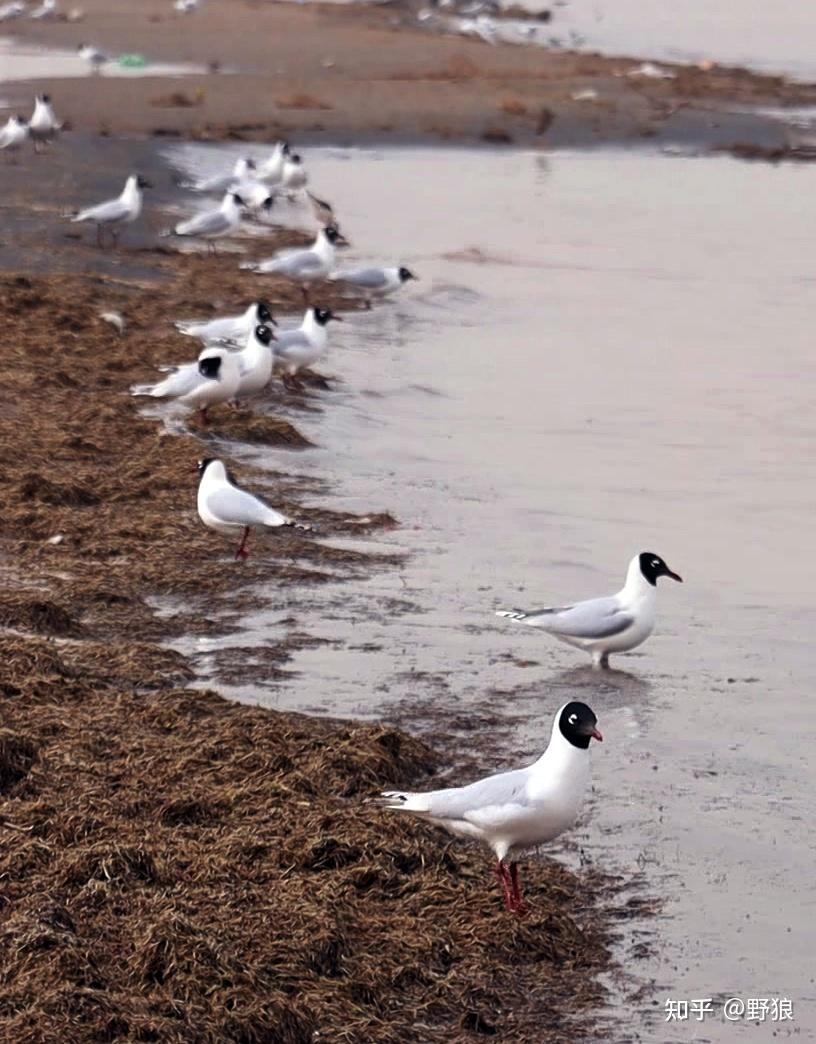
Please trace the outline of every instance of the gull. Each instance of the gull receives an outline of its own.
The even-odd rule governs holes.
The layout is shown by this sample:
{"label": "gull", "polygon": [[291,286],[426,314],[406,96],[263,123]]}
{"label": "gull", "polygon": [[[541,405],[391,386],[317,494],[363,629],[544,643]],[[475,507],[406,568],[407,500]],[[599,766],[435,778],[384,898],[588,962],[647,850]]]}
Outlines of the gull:
{"label": "gull", "polygon": [[102,228],[110,228],[114,246],[117,245],[120,226],[134,222],[141,213],[143,197],[142,189],[153,186],[138,173],[128,176],[123,190],[119,197],[82,210],[71,218],[72,222],[95,222],[97,229],[97,243],[102,246]]}
{"label": "gull", "polygon": [[77,52],[79,57],[88,63],[91,73],[99,74],[103,66],[111,60],[109,55],[93,45],[80,43],[77,48]]}
{"label": "gull", "polygon": [[549,744],[543,755],[530,766],[489,776],[466,786],[425,792],[386,791],[377,802],[387,809],[410,812],[442,827],[454,835],[478,839],[491,847],[498,861],[496,872],[502,886],[506,908],[517,914],[523,912],[517,862],[506,863],[508,855],[551,841],[572,826],[581,809],[590,774],[589,749],[591,739],[602,741],[595,714],[585,703],[572,701],[562,706],[555,715]]}
{"label": "gull", "polygon": [[273,257],[257,263],[246,263],[241,265],[241,269],[249,269],[258,274],[271,274],[278,275],[300,282],[304,297],[308,297],[308,283],[317,280],[326,279],[334,267],[335,255],[335,247],[348,245],[337,226],[333,224],[320,229],[312,245],[308,248],[290,249],[276,253]]}
{"label": "gull", "polygon": [[260,300],[251,304],[241,315],[217,318],[207,321],[179,321],[174,324],[181,334],[194,337],[206,342],[218,341],[241,342],[258,325],[277,325],[266,302]]}
{"label": "gull", "polygon": [[197,498],[198,514],[204,524],[218,532],[227,535],[235,535],[242,530],[242,537],[235,554],[235,560],[247,559],[249,553],[246,546],[250,531],[254,529],[271,529],[283,527],[291,527],[303,530],[311,530],[309,526],[295,522],[269,506],[261,499],[239,487],[231,478],[223,462],[217,459],[202,459],[198,465],[200,477]]}
{"label": "gull", "polygon": [[162,234],[184,237],[202,238],[208,240],[209,247],[214,250],[214,239],[233,234],[241,224],[244,201],[240,195],[232,191],[227,191],[219,208],[206,211],[178,224],[171,230]]}
{"label": "gull", "polygon": [[272,342],[276,339],[272,329],[265,325],[258,325],[249,333],[244,348],[236,354],[239,366],[239,383],[235,395],[236,401],[259,394],[269,382],[273,371],[274,351]]}
{"label": "gull", "polygon": [[410,280],[418,280],[417,276],[404,266],[387,268],[373,267],[342,270],[338,270],[331,275],[331,280],[345,283],[361,294],[365,299],[370,309],[373,297],[383,297],[393,293]]}
{"label": "gull", "polygon": [[656,611],[656,585],[659,577],[665,576],[682,583],[682,578],[671,570],[661,557],[651,552],[643,552],[631,558],[624,587],[615,595],[583,601],[575,604],[529,611],[498,611],[497,615],[543,629],[558,640],[585,650],[591,654],[593,666],[602,668],[609,667],[609,655],[634,649],[649,637],[654,627]]}
{"label": "gull", "polygon": [[26,12],[26,7],[22,0],[12,0],[12,2],[6,3],[0,6],[0,22],[7,21],[21,17]]}
{"label": "gull", "polygon": [[35,105],[33,113],[28,125],[30,135],[35,143],[35,148],[39,145],[48,143],[58,134],[62,126],[57,119],[51,104],[50,94],[35,95]]}
{"label": "gull", "polygon": [[293,154],[284,157],[281,179],[281,186],[284,191],[293,192],[299,189],[305,188],[308,181],[308,177],[301,156],[297,154]]}
{"label": "gull", "polygon": [[220,347],[207,347],[200,354],[196,363],[182,365],[162,381],[154,385],[137,385],[132,387],[131,394],[135,396],[149,396],[155,398],[170,398],[191,409],[198,410],[202,423],[208,423],[208,408],[227,402],[235,397],[240,383],[240,371],[239,354]]}
{"label": "gull", "polygon": [[27,123],[23,117],[18,115],[9,116],[7,123],[0,130],[0,150],[5,150],[13,152],[19,149],[24,143],[29,135],[29,128]]}
{"label": "gull", "polygon": [[233,187],[237,183],[251,175],[256,169],[255,161],[250,157],[238,157],[230,173],[217,175],[194,182],[182,182],[180,186],[201,193],[222,193]]}
{"label": "gull", "polygon": [[57,7],[56,0],[44,0],[40,5],[29,12],[29,18],[33,20],[42,20],[49,19],[57,13]]}
{"label": "gull", "polygon": [[199,4],[199,0],[175,0],[173,7],[175,11],[185,14],[191,13],[198,9]]}
{"label": "gull", "polygon": [[282,181],[285,160],[291,151],[287,141],[276,142],[269,158],[257,168],[257,177],[271,186],[277,185]]}
{"label": "gull", "polygon": [[311,307],[306,310],[301,326],[295,329],[281,332],[278,336],[275,347],[274,370],[282,373],[284,384],[297,383],[296,376],[299,371],[312,365],[326,353],[328,345],[327,325],[330,320],[343,321],[341,317],[330,310],[316,307]]}

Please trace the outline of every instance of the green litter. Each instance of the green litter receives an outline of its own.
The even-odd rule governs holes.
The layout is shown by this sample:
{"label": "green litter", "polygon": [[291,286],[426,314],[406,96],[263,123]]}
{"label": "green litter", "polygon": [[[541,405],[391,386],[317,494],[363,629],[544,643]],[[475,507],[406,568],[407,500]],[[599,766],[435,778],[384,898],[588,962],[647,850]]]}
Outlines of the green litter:
{"label": "green litter", "polygon": [[148,60],[144,55],[137,53],[127,53],[120,55],[118,61],[119,65],[128,68],[141,68],[148,65]]}

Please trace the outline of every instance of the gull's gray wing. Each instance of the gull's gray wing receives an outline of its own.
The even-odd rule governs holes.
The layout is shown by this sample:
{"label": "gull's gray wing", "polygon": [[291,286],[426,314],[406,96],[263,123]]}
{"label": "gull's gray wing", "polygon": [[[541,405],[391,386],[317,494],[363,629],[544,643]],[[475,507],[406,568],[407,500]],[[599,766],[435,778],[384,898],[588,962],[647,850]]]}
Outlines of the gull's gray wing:
{"label": "gull's gray wing", "polygon": [[246,526],[280,526],[289,522],[284,516],[253,495],[232,485],[226,485],[213,491],[206,499],[207,508],[216,518],[225,523]]}
{"label": "gull's gray wing", "polygon": [[628,629],[634,623],[634,618],[630,612],[622,608],[617,598],[611,596],[581,602],[571,606],[549,608],[526,612],[515,617],[530,625],[540,627],[554,634],[577,638],[596,639],[611,637]]}
{"label": "gull's gray wing", "polygon": [[277,339],[273,343],[274,355],[284,357],[291,350],[310,346],[310,342],[308,338],[302,330],[298,328],[293,330],[285,331],[277,335]]}
{"label": "gull's gray wing", "polygon": [[72,220],[76,221],[84,221],[89,220],[101,223],[114,223],[122,220],[129,216],[131,212],[129,207],[120,197],[80,211]]}
{"label": "gull's gray wing", "polygon": [[312,250],[298,252],[287,256],[274,258],[257,266],[257,271],[272,274],[281,274],[296,278],[320,272],[323,267],[321,260]]}
{"label": "gull's gray wing", "polygon": [[524,810],[530,804],[526,791],[529,769],[524,768],[500,773],[477,781],[467,786],[420,793],[416,792],[386,792],[383,796],[386,807],[405,810],[436,820],[468,822],[484,827],[491,822],[507,821]]}
{"label": "gull's gray wing", "polygon": [[241,317],[225,317],[208,321],[204,320],[198,321],[180,321],[175,323],[176,328],[183,334],[207,340],[231,339],[242,334]]}
{"label": "gull's gray wing", "polygon": [[342,281],[364,289],[379,289],[388,284],[388,278],[383,269],[372,267],[337,272],[334,277],[337,281]]}
{"label": "gull's gray wing", "polygon": [[230,230],[233,225],[227,216],[219,210],[203,213],[175,226],[174,233],[181,236],[190,235],[217,235]]}
{"label": "gull's gray wing", "polygon": [[189,394],[205,380],[199,371],[197,363],[190,363],[180,366],[161,382],[155,385],[150,393],[154,397],[162,398],[167,397],[175,398]]}
{"label": "gull's gray wing", "polygon": [[226,191],[238,180],[234,174],[214,176],[196,183],[192,186],[193,190],[202,193],[221,193]]}

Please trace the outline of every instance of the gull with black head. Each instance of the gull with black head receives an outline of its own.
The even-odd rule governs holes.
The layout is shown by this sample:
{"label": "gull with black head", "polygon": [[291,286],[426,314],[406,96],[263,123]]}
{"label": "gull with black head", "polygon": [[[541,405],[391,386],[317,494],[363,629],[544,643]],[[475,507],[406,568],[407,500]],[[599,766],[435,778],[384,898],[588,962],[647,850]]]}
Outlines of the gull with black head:
{"label": "gull with black head", "polygon": [[204,524],[220,533],[233,536],[242,533],[241,540],[234,557],[238,561],[248,557],[247,542],[251,530],[265,530],[286,527],[309,531],[312,527],[294,521],[271,507],[258,497],[239,487],[230,476],[223,462],[217,459],[202,459],[198,465],[200,477],[197,498],[198,514]]}
{"label": "gull with black head", "polygon": [[143,189],[152,187],[149,181],[139,174],[133,174],[128,177],[122,192],[118,197],[81,210],[71,218],[72,222],[94,222],[97,229],[97,242],[99,246],[103,245],[102,233],[104,229],[110,230],[115,247],[118,242],[119,232],[122,226],[133,223],[141,215],[143,200]]}
{"label": "gull with black head", "polygon": [[409,812],[442,827],[456,836],[480,840],[491,848],[498,860],[496,872],[502,887],[506,908],[517,915],[523,911],[517,861],[506,861],[518,852],[553,840],[573,825],[582,807],[590,776],[589,749],[591,739],[602,740],[595,714],[585,703],[573,701],[561,707],[554,718],[549,746],[539,759],[527,767],[492,775],[465,786],[425,792],[386,791],[377,802],[387,809]]}
{"label": "gull with black head", "polygon": [[418,277],[405,266],[391,267],[370,267],[341,269],[331,274],[331,280],[344,283],[364,298],[368,307],[371,308],[373,299],[391,295],[411,280],[418,280]]}
{"label": "gull with black head", "polygon": [[174,325],[178,331],[185,335],[197,338],[205,342],[223,342],[242,343],[257,325],[277,326],[277,322],[273,317],[268,303],[261,299],[249,305],[241,315],[222,317],[206,320],[177,321]]}
{"label": "gull with black head", "polygon": [[46,94],[35,95],[35,104],[33,113],[28,123],[30,136],[34,142],[36,150],[52,141],[62,129],[62,125],[58,120],[52,107],[50,95]]}
{"label": "gull with black head", "polygon": [[215,240],[235,233],[241,225],[243,208],[246,203],[237,192],[227,191],[224,196],[221,205],[217,208],[206,211],[178,224],[164,235],[205,239],[211,252],[215,250]]}
{"label": "gull with black head", "polygon": [[302,323],[298,328],[281,332],[276,339],[274,369],[281,374],[285,385],[298,385],[297,374],[317,362],[328,351],[328,335],[327,326],[330,321],[343,321],[341,317],[329,309],[311,307],[306,310]]}
{"label": "gull with black head", "polygon": [[0,150],[12,153],[17,151],[29,137],[30,130],[27,122],[21,115],[11,115],[0,130]]}
{"label": "gull with black head", "polygon": [[255,263],[243,263],[240,268],[250,270],[258,274],[278,275],[299,282],[305,299],[308,298],[309,283],[319,280],[327,279],[334,267],[336,247],[350,245],[334,223],[319,230],[314,241],[310,247],[280,251],[268,259]]}
{"label": "gull with black head", "polygon": [[203,424],[209,421],[208,412],[209,408],[235,399],[241,381],[240,358],[241,353],[230,351],[222,347],[206,347],[200,354],[196,363],[180,366],[159,383],[151,385],[136,385],[131,388],[131,395],[174,400],[187,408],[198,411]]}
{"label": "gull with black head", "polygon": [[648,551],[635,555],[629,563],[624,587],[615,595],[582,601],[574,604],[526,611],[518,610],[499,610],[496,615],[539,628],[561,641],[589,652],[595,667],[609,667],[609,654],[630,651],[644,642],[653,632],[656,616],[656,582],[662,575],[682,583],[682,578],[670,569],[660,556]]}

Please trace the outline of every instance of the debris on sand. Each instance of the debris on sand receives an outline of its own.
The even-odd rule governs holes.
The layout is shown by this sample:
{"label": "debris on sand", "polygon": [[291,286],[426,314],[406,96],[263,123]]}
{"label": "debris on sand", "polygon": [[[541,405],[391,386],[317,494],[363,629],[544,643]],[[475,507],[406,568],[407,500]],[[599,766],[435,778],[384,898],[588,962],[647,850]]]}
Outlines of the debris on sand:
{"label": "debris on sand", "polygon": [[[538,859],[525,866],[530,913],[524,921],[506,916],[482,851],[440,843],[428,826],[390,820],[364,800],[387,786],[424,785],[437,759],[424,744],[393,728],[321,720],[229,703],[214,694],[184,689],[194,675],[188,662],[165,644],[178,634],[212,633],[214,603],[245,607],[303,581],[318,583],[388,564],[388,558],[323,541],[334,533],[365,533],[396,524],[386,512],[356,517],[292,503],[295,512],[320,528],[321,541],[297,532],[264,545],[240,572],[195,516],[196,462],[205,447],[189,428],[170,436],[156,419],[143,417],[125,389],[176,350],[183,359],[190,348],[166,320],[215,297],[232,307],[243,299],[216,263],[154,255],[166,277],[145,293],[129,283],[86,276],[0,277],[1,352],[6,406],[0,412],[0,504],[5,581],[0,614],[0,1038],[25,1044],[160,1041],[164,1044],[269,1044],[438,1042],[495,1036],[504,1041],[568,1042],[604,995],[597,976],[611,966],[603,881]],[[128,314],[127,339],[98,321],[102,306]],[[175,599],[179,611],[157,616],[150,604],[156,596]],[[40,330],[60,330],[59,350],[44,350]],[[267,440],[282,428],[272,415],[257,414]],[[296,477],[285,476],[285,509],[299,496]],[[286,660],[284,643],[267,651],[266,665]]]}

